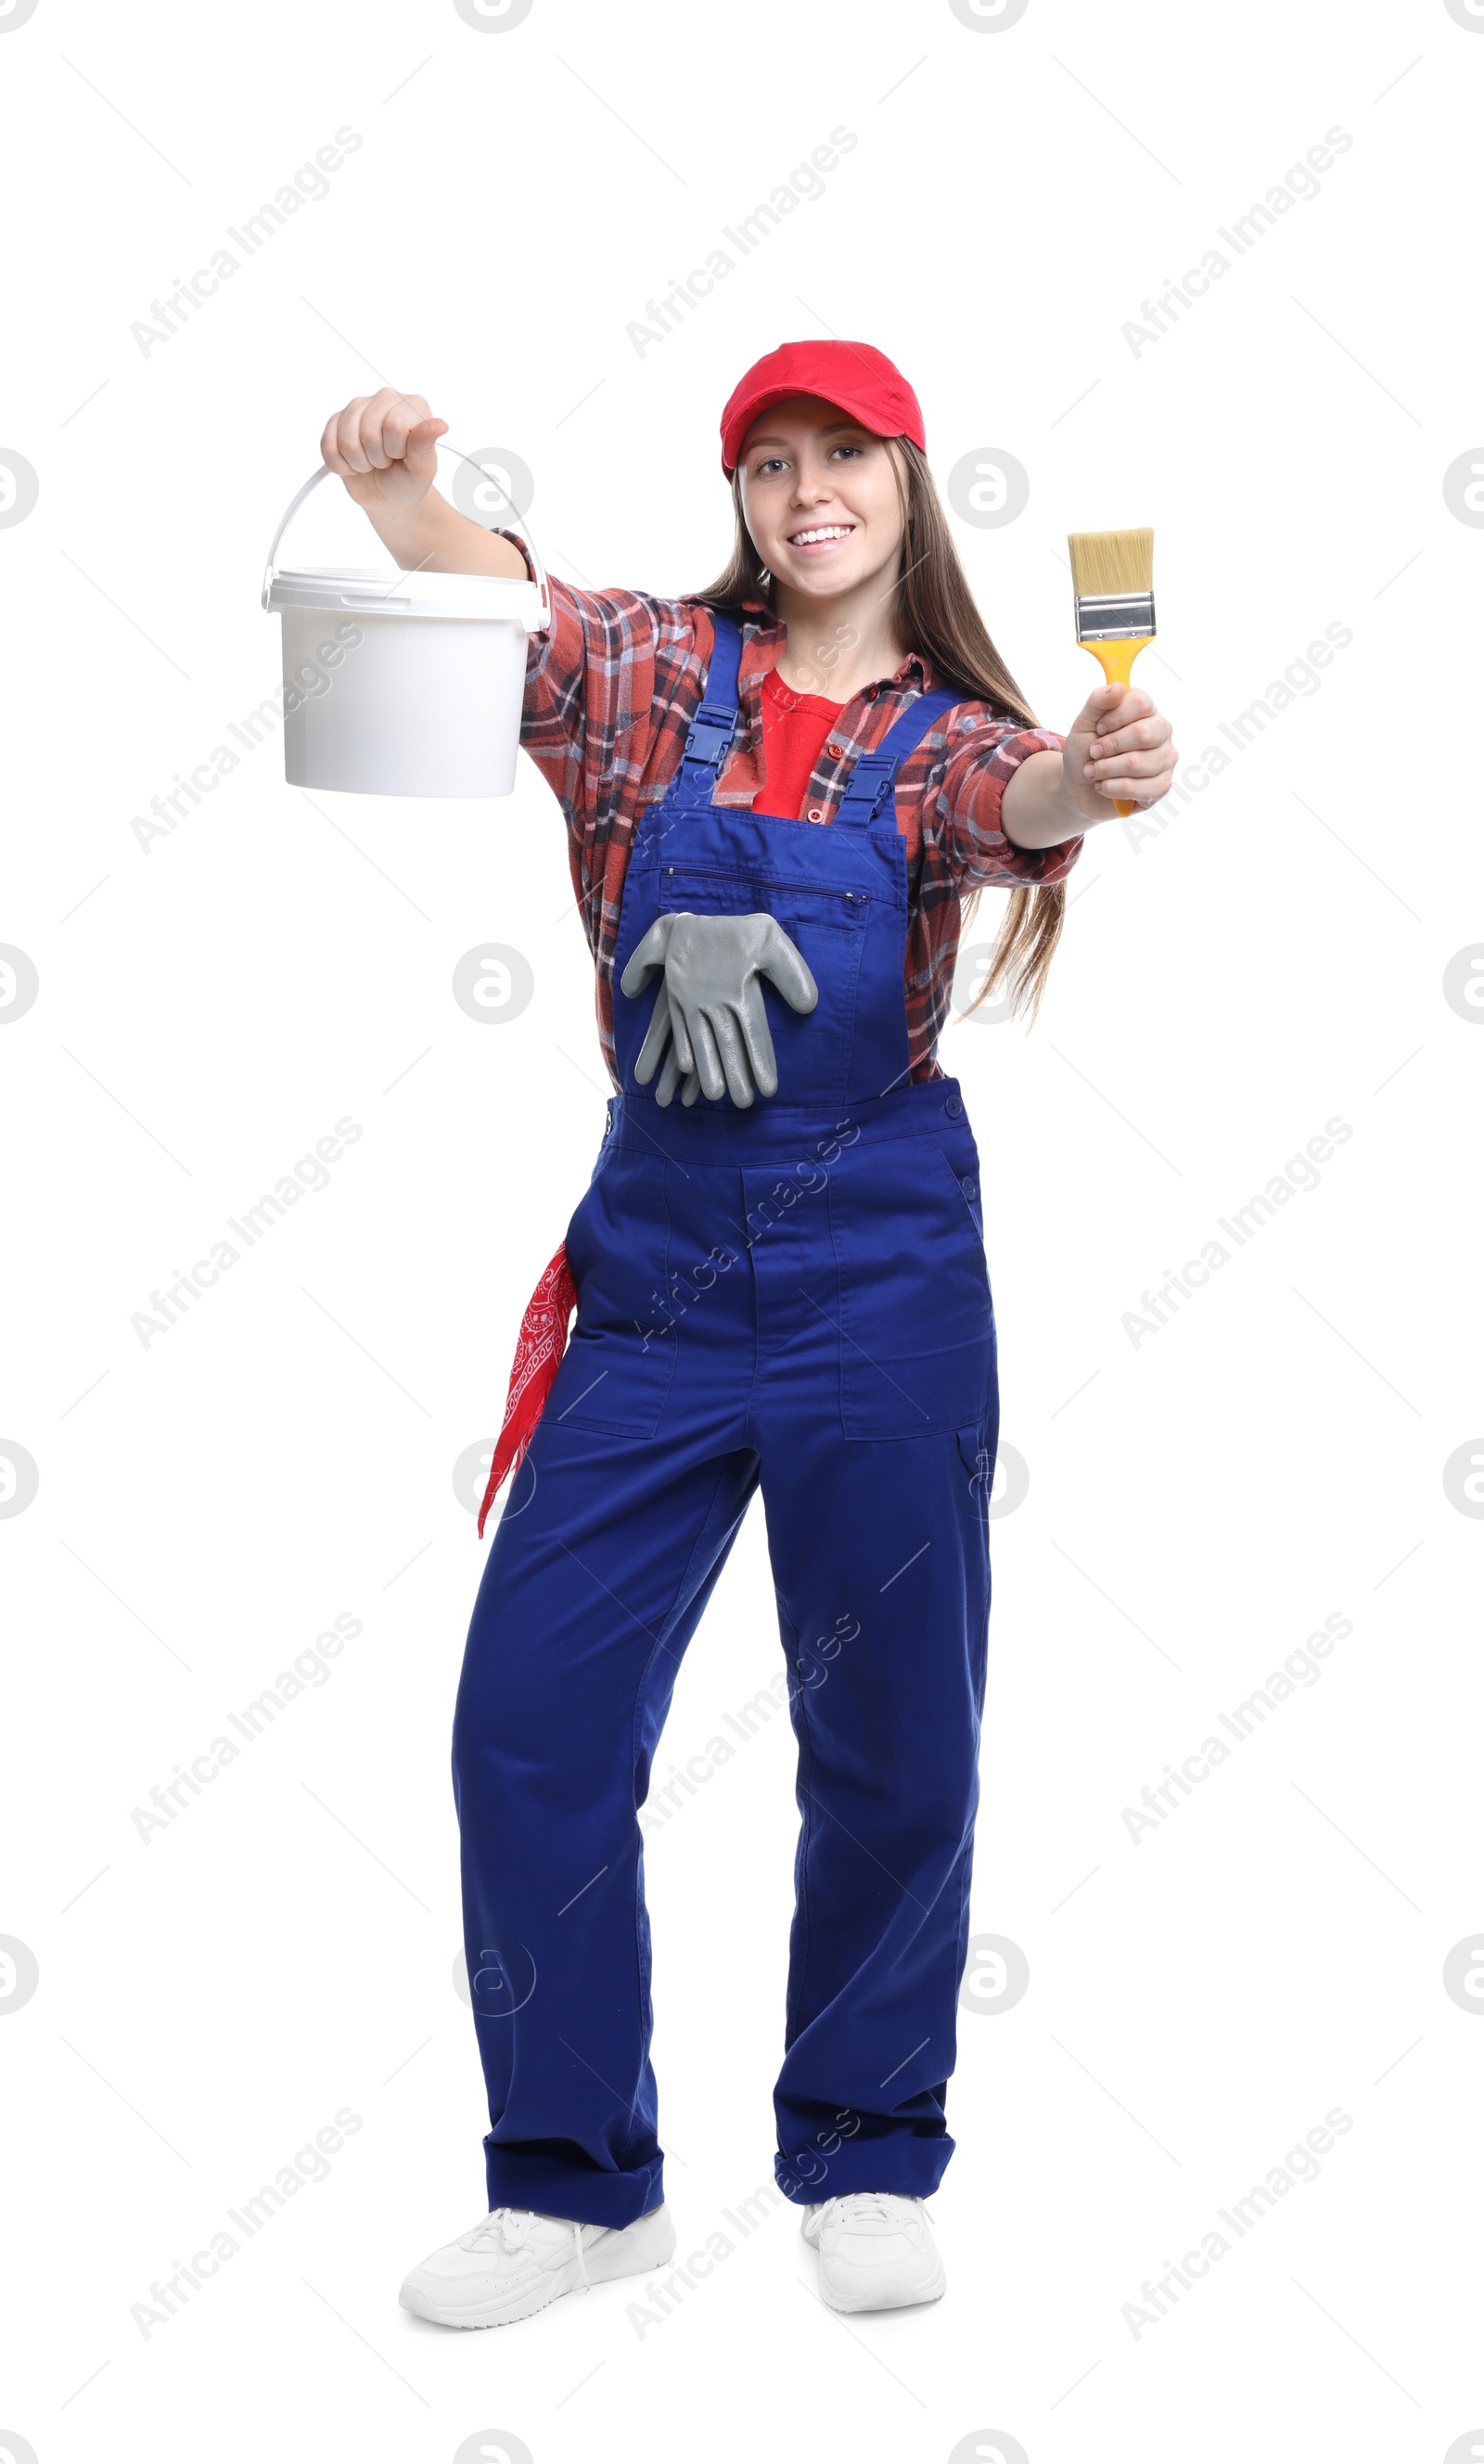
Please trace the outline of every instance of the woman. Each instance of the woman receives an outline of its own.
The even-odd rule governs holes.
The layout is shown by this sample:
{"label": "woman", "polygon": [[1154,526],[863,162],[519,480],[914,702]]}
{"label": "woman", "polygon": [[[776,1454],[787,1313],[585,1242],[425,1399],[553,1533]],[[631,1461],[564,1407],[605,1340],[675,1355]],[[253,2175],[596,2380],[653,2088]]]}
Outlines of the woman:
{"label": "woman", "polygon": [[[990,1591],[986,1504],[998,1423],[994,1324],[982,1239],[978,1155],[957,1083],[937,1066],[964,899],[990,883],[1015,888],[987,984],[1037,1001],[1081,837],[1123,799],[1156,802],[1173,774],[1170,728],[1141,691],[1098,686],[1064,738],[1037,727],[978,618],[928,470],[920,407],[899,370],[866,344],[784,344],[742,378],[721,419],[738,524],[732,562],[710,590],[679,600],[554,586],[551,632],[532,640],[522,740],[564,808],[574,883],[596,958],[599,1028],[615,1090],[594,1176],[527,1315],[530,1353],[552,1322],[550,1395],[520,1355],[491,1485],[531,1456],[489,1556],[469,1636],[453,1730],[468,1964],[490,2104],[487,2217],[407,2277],[403,2304],[444,2324],[504,2324],[587,2281],[655,2271],[672,2255],[650,2063],[649,1948],[638,1819],[676,1672],[755,1489],[761,1487],[798,1746],[799,1833],[775,2174],[818,2253],[823,2299],[847,2311],[935,2299],[945,2279],[923,2209],[952,2151],[944,2111],[964,1960]],[[423,399],[383,389],[329,421],[321,449],[401,566],[526,575],[516,537],[469,523],[432,487],[440,422]]]}

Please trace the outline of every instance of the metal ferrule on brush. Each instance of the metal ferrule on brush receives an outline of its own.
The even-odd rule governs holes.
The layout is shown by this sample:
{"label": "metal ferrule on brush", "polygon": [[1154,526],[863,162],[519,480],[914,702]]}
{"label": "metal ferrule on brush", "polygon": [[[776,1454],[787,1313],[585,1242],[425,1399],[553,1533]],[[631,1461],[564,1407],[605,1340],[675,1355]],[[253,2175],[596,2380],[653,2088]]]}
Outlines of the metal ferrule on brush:
{"label": "metal ferrule on brush", "polygon": [[1077,642],[1082,642],[1155,635],[1154,593],[1150,592],[1077,596],[1075,603]]}

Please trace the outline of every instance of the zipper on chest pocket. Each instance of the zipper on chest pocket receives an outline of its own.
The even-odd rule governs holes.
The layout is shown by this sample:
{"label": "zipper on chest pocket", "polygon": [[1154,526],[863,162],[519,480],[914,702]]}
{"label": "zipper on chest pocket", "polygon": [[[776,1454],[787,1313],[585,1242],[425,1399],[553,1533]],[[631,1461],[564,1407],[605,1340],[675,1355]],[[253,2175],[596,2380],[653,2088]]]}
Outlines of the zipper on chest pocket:
{"label": "zipper on chest pocket", "polygon": [[[861,917],[870,903],[870,893],[821,888],[818,882],[786,875],[775,875],[768,882],[756,885],[763,893],[772,889],[805,893],[825,902],[840,902],[853,915]],[[678,874],[687,881],[724,881],[734,885],[738,879],[737,873],[687,864],[666,864],[662,869],[662,876],[668,878]]]}

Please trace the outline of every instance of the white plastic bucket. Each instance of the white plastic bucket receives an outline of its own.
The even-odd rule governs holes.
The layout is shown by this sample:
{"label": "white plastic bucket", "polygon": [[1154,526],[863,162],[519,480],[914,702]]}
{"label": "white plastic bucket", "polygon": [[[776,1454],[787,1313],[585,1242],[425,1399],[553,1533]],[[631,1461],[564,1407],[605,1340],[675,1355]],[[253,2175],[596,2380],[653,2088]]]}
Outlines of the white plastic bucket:
{"label": "white plastic bucket", "polygon": [[538,554],[521,530],[535,580],[435,572],[392,573],[354,567],[276,568],[275,558],[289,523],[315,487],[332,474],[323,465],[300,490],[278,524],[265,569],[261,605],[281,616],[285,778],[291,785],[353,793],[441,798],[507,797],[513,791],[529,638],[550,625],[550,590]]}

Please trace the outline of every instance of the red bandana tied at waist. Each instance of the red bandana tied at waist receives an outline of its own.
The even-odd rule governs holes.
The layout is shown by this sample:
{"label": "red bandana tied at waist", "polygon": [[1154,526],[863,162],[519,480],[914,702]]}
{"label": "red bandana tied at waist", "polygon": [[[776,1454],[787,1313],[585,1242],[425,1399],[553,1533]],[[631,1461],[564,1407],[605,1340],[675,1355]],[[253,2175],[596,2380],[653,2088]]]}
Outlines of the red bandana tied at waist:
{"label": "red bandana tied at waist", "polygon": [[491,1505],[507,1473],[518,1468],[532,1439],[565,1350],[570,1316],[577,1303],[577,1292],[563,1243],[543,1272],[523,1314],[511,1375],[504,1419],[493,1456],[477,1527],[481,1539]]}

